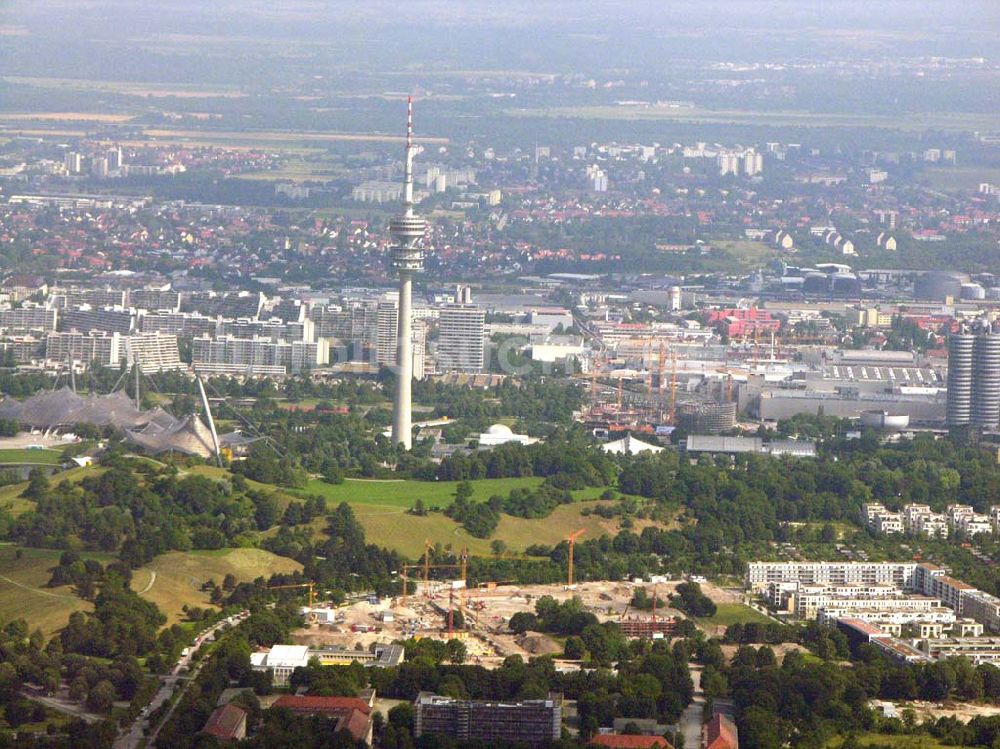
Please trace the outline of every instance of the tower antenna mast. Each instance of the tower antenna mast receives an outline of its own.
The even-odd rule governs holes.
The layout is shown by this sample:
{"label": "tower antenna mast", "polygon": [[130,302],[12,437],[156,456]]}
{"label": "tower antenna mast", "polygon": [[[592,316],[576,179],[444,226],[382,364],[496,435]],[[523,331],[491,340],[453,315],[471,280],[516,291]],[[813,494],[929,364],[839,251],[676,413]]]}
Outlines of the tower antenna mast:
{"label": "tower antenna mast", "polygon": [[413,355],[412,348],[412,280],[414,274],[423,270],[423,250],[417,245],[426,232],[426,221],[414,212],[413,171],[413,159],[416,148],[413,142],[412,95],[407,100],[407,126],[405,147],[402,213],[390,221],[390,231],[392,238],[392,264],[399,277],[399,298],[397,332],[397,376],[391,436],[393,443],[409,450],[412,446],[411,397]]}

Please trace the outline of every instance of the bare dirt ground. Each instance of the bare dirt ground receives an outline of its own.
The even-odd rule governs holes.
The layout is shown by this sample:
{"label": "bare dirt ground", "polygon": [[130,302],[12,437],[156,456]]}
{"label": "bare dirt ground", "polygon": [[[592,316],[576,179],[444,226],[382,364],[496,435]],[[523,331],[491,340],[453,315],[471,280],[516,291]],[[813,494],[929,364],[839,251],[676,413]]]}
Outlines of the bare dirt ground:
{"label": "bare dirt ground", "polygon": [[[427,594],[422,590],[406,599],[384,599],[377,603],[360,602],[336,608],[334,622],[315,622],[293,634],[293,643],[320,647],[341,647],[369,649],[374,643],[425,637],[448,639],[447,614],[450,605],[464,610],[469,631],[453,633],[465,642],[470,662],[497,666],[507,655],[520,655],[526,659],[537,655],[562,653],[562,643],[557,639],[533,633],[527,637],[516,636],[508,630],[508,621],[518,612],[533,612],[538,598],[548,595],[561,602],[575,596],[580,598],[586,610],[595,614],[600,621],[619,621],[625,618],[645,618],[649,612],[633,612],[628,605],[638,587],[644,587],[652,595],[652,585],[626,582],[588,582],[577,585],[571,590],[561,585],[497,586],[489,590],[456,590],[450,595],[445,583],[432,581]],[[657,596],[662,600],[675,588],[676,581],[656,585]],[[677,615],[673,610],[662,609],[661,616]],[[391,621],[384,621],[385,615],[391,615]]]}
{"label": "bare dirt ground", "polygon": [[976,717],[984,717],[1000,715],[1000,706],[950,702],[940,703],[933,703],[921,701],[901,702],[890,703],[896,707],[897,713],[901,713],[904,709],[912,709],[917,714],[918,722],[943,717],[953,717],[963,722],[967,722]]}

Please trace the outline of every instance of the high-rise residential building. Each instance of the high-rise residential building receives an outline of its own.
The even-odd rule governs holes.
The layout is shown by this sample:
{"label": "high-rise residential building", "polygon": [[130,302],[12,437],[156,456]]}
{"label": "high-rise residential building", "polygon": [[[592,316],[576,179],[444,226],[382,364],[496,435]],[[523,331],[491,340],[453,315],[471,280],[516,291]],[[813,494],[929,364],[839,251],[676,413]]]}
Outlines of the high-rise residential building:
{"label": "high-rise residential building", "polygon": [[138,363],[142,372],[151,373],[182,369],[187,366],[180,361],[177,336],[153,332],[133,335],[124,337],[124,353],[128,366]]}
{"label": "high-rise residential building", "polygon": [[[398,350],[398,305],[393,299],[378,303],[375,354],[375,363],[381,366],[394,366],[397,360]],[[412,323],[411,348],[412,375],[415,380],[423,379],[425,372],[426,326],[422,320],[414,319]]]}
{"label": "high-rise residential building", "polygon": [[64,156],[64,166],[67,173],[76,175],[77,174],[81,174],[83,170],[83,159],[80,153],[69,151]]}
{"label": "high-rise residential building", "polygon": [[1000,335],[987,330],[974,333],[964,331],[951,335],[949,342],[949,350],[947,392],[947,422],[951,426],[975,425],[991,429],[1000,426]]}
{"label": "high-rise residential building", "polygon": [[0,338],[0,358],[11,356],[17,365],[30,364],[43,358],[45,351],[45,341],[32,335],[24,335],[22,336],[12,336]]}
{"label": "high-rise residential building", "polygon": [[57,310],[38,306],[23,306],[18,308],[0,310],[0,331],[10,334],[21,334],[35,331],[44,332],[55,331],[57,324]]}
{"label": "high-rise residential building", "polygon": [[105,157],[107,161],[108,169],[112,171],[117,171],[121,169],[123,165],[123,156],[121,146],[116,146],[107,150]]}
{"label": "high-rise residential building", "polygon": [[763,155],[752,148],[746,150],[743,155],[743,172],[745,176],[751,177],[762,173],[763,169]]}
{"label": "high-rise residential building", "polygon": [[424,380],[426,365],[426,323],[422,320],[418,319],[413,322],[412,343],[412,356],[413,378],[417,380]]}
{"label": "high-rise residential building", "polygon": [[98,179],[107,179],[109,172],[109,167],[108,160],[104,157],[97,157],[91,160],[91,175]]}
{"label": "high-rise residential building", "polygon": [[45,357],[48,361],[62,363],[77,362],[87,366],[93,363],[108,367],[117,367],[123,357],[121,334],[99,331],[84,333],[77,331],[69,332],[50,332],[45,338]]}
{"label": "high-rise residential building", "polygon": [[375,343],[375,363],[380,366],[395,366],[397,359],[397,351],[398,345],[397,338],[399,325],[398,320],[398,306],[396,302],[391,300],[380,301],[377,310],[376,338]]}
{"label": "high-rise residential building", "polygon": [[129,302],[130,306],[151,311],[158,311],[177,312],[180,308],[181,297],[179,292],[166,288],[147,288],[129,290]]}
{"label": "high-rise residential building", "polygon": [[217,318],[204,316],[197,313],[165,312],[157,312],[140,316],[139,321],[142,332],[157,332],[190,338],[205,335],[214,335],[218,332],[219,322]]}
{"label": "high-rise residential building", "polygon": [[77,330],[85,332],[96,330],[126,334],[130,333],[135,327],[135,317],[130,309],[116,308],[93,308],[88,305],[84,305],[76,308],[65,310],[60,317],[60,329],[65,330]]}
{"label": "high-rise residential building", "polygon": [[408,114],[404,164],[403,213],[390,221],[390,231],[393,239],[392,263],[399,276],[399,301],[398,308],[396,389],[391,436],[393,442],[410,449],[412,444],[411,402],[412,370],[412,279],[414,274],[423,270],[423,251],[418,245],[426,231],[426,221],[414,212],[413,185],[413,158],[415,153],[412,122],[412,96],[408,100]]}
{"label": "high-rise residential building", "polygon": [[453,372],[478,373],[483,371],[485,362],[485,346],[484,342],[485,322],[485,312],[479,307],[472,304],[451,304],[441,309],[439,316],[439,335],[437,349],[437,363],[439,372]]}
{"label": "high-rise residential building", "polygon": [[326,338],[314,342],[302,341],[275,341],[265,338],[238,338],[230,336],[220,336],[212,338],[206,336],[192,339],[192,359],[195,370],[202,373],[225,373],[250,376],[283,375],[290,371],[294,373],[329,363],[329,346]]}

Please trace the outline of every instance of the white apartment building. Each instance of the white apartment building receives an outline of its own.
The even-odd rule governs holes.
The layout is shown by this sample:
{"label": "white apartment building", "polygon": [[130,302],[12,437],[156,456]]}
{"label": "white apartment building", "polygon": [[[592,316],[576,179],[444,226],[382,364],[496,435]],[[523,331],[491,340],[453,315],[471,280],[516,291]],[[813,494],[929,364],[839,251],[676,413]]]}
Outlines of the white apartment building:
{"label": "white apartment building", "polygon": [[[842,606],[837,603],[819,609],[817,617],[820,624],[832,626],[837,619],[845,618],[866,621],[880,627],[887,634],[900,637],[903,626],[922,624],[936,624],[941,629],[951,630],[958,619],[954,611],[946,607],[940,605],[918,610],[910,609],[892,609]],[[887,631],[886,627],[891,627],[895,631]],[[923,633],[919,636],[929,636]]]}
{"label": "white apartment building", "polygon": [[917,562],[866,562],[844,561],[822,561],[818,562],[753,562],[748,565],[746,583],[749,590],[756,593],[764,593],[771,582],[796,582],[811,584],[841,585],[855,583],[871,584],[882,583],[895,585],[899,589],[910,589],[914,587],[914,578],[917,566]]}
{"label": "white apartment building", "polygon": [[57,330],[57,310],[36,306],[23,306],[15,309],[6,309],[0,310],[0,331],[9,334],[22,334],[34,332],[45,332]]}
{"label": "white apartment building", "polygon": [[899,596],[897,591],[894,597],[848,598],[821,593],[806,594],[795,597],[793,612],[797,618],[805,620],[817,618],[820,611],[826,608],[834,608],[842,610],[904,611],[917,612],[928,611],[941,607],[942,603],[937,599],[921,597],[907,597]]}
{"label": "white apartment building", "polygon": [[186,364],[180,362],[177,336],[155,332],[153,333],[142,333],[124,337],[124,356],[129,366],[138,363],[141,371],[145,373],[150,373],[182,369],[186,368]]}
{"label": "white apartment building", "polygon": [[958,517],[955,523],[955,532],[967,538],[970,538],[980,534],[988,534],[993,532],[994,527],[990,516],[976,513],[969,515],[962,515]]}
{"label": "white apartment building", "polygon": [[437,347],[437,368],[439,373],[449,373],[453,372],[474,373],[482,372],[485,366],[485,314],[483,309],[473,304],[453,304],[442,307],[439,314],[439,337]]}
{"label": "white apartment building", "polygon": [[50,332],[45,338],[45,359],[52,362],[64,363],[77,363],[87,366],[95,362],[102,366],[113,367],[118,366],[122,357],[122,336],[118,333],[109,333],[101,331],[86,333],[72,332]]}
{"label": "white apartment building", "polygon": [[214,336],[218,333],[219,319],[197,313],[167,312],[156,312],[141,315],[139,319],[140,329],[144,332],[156,332],[191,338],[206,335]]}
{"label": "white apartment building", "polygon": [[[315,342],[303,341],[275,341],[265,338],[238,338],[230,336],[211,338],[205,336],[192,339],[192,357],[195,368],[201,372],[236,373],[250,376],[271,375],[276,373],[285,374],[289,371],[293,373],[329,363],[329,341],[322,338]],[[221,365],[221,370],[214,365]]]}
{"label": "white apartment building", "polygon": [[883,535],[900,534],[904,532],[904,519],[901,513],[886,512],[877,514],[874,519],[873,528],[876,532]]}

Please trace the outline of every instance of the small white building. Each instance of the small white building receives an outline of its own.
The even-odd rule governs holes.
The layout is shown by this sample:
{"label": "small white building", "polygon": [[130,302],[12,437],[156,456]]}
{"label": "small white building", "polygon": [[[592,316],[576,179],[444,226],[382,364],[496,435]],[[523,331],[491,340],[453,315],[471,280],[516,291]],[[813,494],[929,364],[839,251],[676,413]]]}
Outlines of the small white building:
{"label": "small white building", "polygon": [[497,423],[492,425],[483,433],[479,435],[478,442],[481,447],[490,447],[515,442],[525,445],[533,444],[538,440],[527,435],[515,434],[507,425]]}
{"label": "small white building", "polygon": [[273,645],[270,651],[251,654],[251,666],[253,670],[258,671],[271,672],[272,682],[275,686],[283,686],[287,684],[290,677],[296,668],[303,668],[308,665],[309,657],[309,646],[285,645]]}
{"label": "small white building", "polygon": [[601,446],[601,449],[610,454],[625,454],[636,455],[643,452],[649,452],[656,453],[660,452],[665,448],[641,441],[628,433],[626,436],[618,440],[606,443]]}

